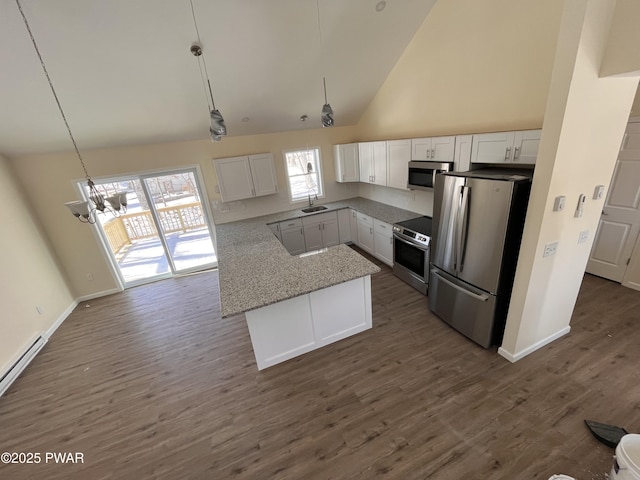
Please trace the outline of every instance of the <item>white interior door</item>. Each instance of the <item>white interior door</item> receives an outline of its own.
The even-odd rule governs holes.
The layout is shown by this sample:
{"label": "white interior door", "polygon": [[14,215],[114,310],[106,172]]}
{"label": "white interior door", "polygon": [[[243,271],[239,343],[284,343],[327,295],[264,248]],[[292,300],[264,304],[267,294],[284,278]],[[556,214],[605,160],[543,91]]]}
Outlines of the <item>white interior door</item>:
{"label": "white interior door", "polygon": [[632,254],[640,228],[640,123],[629,123],[622,144],[594,242],[587,268],[587,272],[621,283],[631,259]]}

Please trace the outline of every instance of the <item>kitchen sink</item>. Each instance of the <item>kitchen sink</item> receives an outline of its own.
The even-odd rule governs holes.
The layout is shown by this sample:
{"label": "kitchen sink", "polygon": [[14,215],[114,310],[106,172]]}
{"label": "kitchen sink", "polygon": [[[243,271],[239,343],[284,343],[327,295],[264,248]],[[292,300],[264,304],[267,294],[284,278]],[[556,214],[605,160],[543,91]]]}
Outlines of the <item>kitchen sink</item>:
{"label": "kitchen sink", "polygon": [[325,210],[328,208],[325,206],[314,206],[310,207],[304,208],[303,207],[302,212],[306,213],[310,213],[320,211]]}

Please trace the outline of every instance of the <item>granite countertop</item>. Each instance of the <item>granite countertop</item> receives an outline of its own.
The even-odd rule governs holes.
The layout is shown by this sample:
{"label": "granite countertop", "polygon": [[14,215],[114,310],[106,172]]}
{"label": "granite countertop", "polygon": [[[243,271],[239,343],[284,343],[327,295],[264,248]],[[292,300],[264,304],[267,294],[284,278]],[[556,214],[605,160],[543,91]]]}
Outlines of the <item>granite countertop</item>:
{"label": "granite countertop", "polygon": [[299,209],[262,216],[215,226],[216,234],[222,316],[226,317],[258,308],[381,271],[377,266],[346,245],[340,245],[298,256],[291,256],[267,225],[276,222],[349,208],[391,224],[414,218],[419,214],[363,198],[357,197],[352,199],[324,204],[328,209],[306,215]]}

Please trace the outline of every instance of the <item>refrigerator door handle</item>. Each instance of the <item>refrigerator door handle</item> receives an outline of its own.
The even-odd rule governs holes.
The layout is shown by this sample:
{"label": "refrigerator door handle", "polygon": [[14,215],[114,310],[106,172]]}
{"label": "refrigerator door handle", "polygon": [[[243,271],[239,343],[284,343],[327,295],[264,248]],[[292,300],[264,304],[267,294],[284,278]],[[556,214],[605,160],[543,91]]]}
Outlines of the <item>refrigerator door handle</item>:
{"label": "refrigerator door handle", "polygon": [[466,289],[456,284],[445,278],[436,271],[432,269],[432,274],[438,277],[442,281],[452,287],[473,298],[484,302],[489,299],[489,295],[483,294],[477,294]]}
{"label": "refrigerator door handle", "polygon": [[459,265],[458,272],[463,272],[464,264],[467,242],[468,224],[468,208],[470,199],[471,187],[463,186],[461,190],[461,224],[462,224],[460,232],[459,261]]}
{"label": "refrigerator door handle", "polygon": [[455,210],[455,223],[454,240],[455,246],[453,250],[454,256],[454,264],[453,268],[456,275],[459,273],[459,269],[460,267],[459,263],[461,256],[461,226],[462,214],[461,216],[464,188],[466,187],[462,186],[459,188],[457,207]]}

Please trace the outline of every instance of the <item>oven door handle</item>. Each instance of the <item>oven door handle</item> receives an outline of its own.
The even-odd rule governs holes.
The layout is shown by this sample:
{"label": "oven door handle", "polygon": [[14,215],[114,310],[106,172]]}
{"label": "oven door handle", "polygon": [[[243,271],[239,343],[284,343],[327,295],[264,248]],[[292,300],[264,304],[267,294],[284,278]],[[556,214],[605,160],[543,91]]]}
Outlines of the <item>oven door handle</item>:
{"label": "oven door handle", "polygon": [[400,237],[396,234],[394,234],[394,238],[408,245],[418,248],[422,250],[426,250],[429,249],[424,247],[420,244],[411,242]]}

